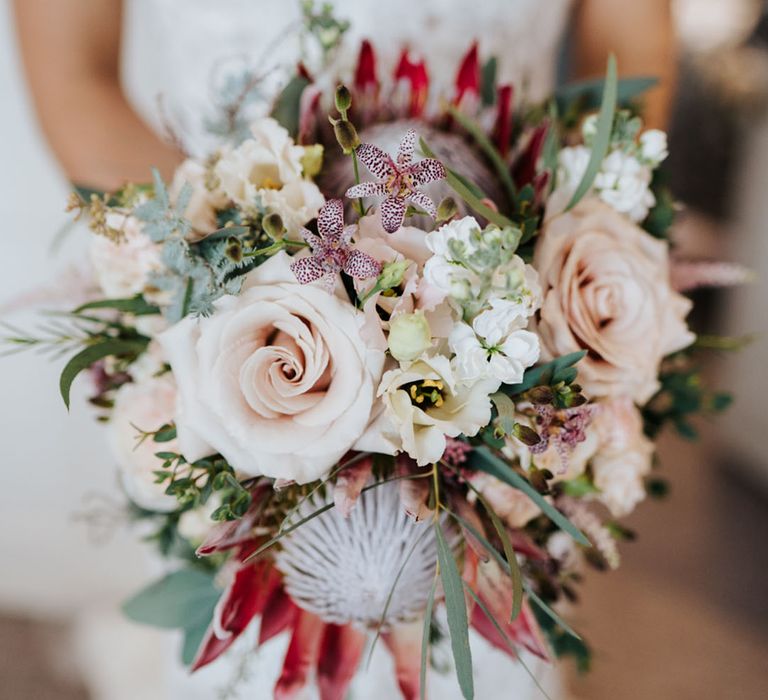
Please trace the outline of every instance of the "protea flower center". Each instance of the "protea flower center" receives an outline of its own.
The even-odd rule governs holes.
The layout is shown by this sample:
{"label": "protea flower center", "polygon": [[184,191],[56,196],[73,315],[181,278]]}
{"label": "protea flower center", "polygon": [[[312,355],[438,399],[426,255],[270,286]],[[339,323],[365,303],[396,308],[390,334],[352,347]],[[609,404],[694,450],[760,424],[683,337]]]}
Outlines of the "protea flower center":
{"label": "protea flower center", "polygon": [[[301,525],[282,540],[282,549],[276,557],[276,565],[283,574],[285,589],[297,605],[317,615],[327,622],[338,624],[356,623],[368,627],[378,626],[383,619],[386,625],[413,619],[423,612],[433,581],[437,556],[435,536],[431,522],[413,522],[406,514],[400,501],[398,482],[375,487],[361,494],[349,517],[345,519],[335,507]],[[295,516],[297,520],[306,517],[329,501],[331,494],[320,491],[318,497],[306,499]]]}

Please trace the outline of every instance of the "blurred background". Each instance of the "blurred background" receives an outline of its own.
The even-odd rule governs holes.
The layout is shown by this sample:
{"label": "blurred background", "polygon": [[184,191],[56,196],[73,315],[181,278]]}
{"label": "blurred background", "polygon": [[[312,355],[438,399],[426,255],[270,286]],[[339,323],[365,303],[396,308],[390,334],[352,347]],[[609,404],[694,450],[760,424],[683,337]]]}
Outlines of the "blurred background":
{"label": "blurred background", "polygon": [[[768,545],[768,448],[761,438],[768,434],[764,397],[768,396],[766,284],[768,277],[768,4],[760,0],[674,0],[674,17],[679,40],[679,79],[670,134],[669,179],[684,209],[676,234],[679,246],[690,255],[744,262],[756,271],[757,281],[747,287],[699,294],[698,329],[737,336],[755,332],[757,339],[739,355],[713,354],[705,370],[715,385],[734,391],[738,400],[724,417],[698,425],[702,438],[694,444],[668,434],[661,440],[660,461],[672,488],[666,500],[645,502],[627,522],[640,539],[623,547],[623,568],[610,575],[590,574],[572,621],[595,648],[594,670],[587,676],[569,675],[572,696],[592,700],[668,700],[707,699],[750,700],[768,697]],[[27,353],[0,361],[0,563],[0,700],[122,698],[114,679],[139,667],[150,669],[173,639],[120,621],[118,604],[149,577],[147,560],[137,539],[109,515],[116,482],[100,428],[74,397],[72,414],[68,416],[56,392],[59,366]],[[3,223],[3,252],[0,261],[0,308],[19,305],[30,288],[50,305],[56,302],[55,278],[83,253],[85,235],[74,230],[60,247],[56,237],[69,220],[63,209],[70,188],[39,133],[21,70],[9,0],[0,3],[0,83],[4,100],[0,112],[0,219]],[[144,699],[158,698],[148,669]],[[29,329],[33,316],[17,312],[13,322]],[[85,662],[98,648],[101,670]]]}

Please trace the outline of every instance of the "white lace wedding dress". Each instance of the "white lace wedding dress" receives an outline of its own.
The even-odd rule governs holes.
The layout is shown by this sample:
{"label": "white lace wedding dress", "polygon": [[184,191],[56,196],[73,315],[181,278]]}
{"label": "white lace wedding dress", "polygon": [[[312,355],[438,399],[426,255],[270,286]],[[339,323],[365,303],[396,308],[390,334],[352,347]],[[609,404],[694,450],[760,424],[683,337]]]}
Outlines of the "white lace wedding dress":
{"label": "white lace wedding dress", "polygon": [[[261,62],[258,69],[297,62],[299,43],[295,27],[300,15],[298,0],[129,0],[125,5],[123,52],[123,78],[125,90],[138,112],[159,132],[169,121],[190,150],[199,154],[209,145],[201,117],[211,114],[216,88],[227,77]],[[474,39],[479,41],[482,56],[497,56],[500,80],[514,83],[517,91],[534,100],[544,97],[552,87],[559,40],[569,12],[569,0],[391,0],[387,2],[335,0],[335,15],[352,23],[337,61],[351,69],[362,37],[371,39],[376,49],[380,74],[390,74],[403,45],[426,57],[433,86],[450,85],[459,60]],[[191,677],[169,657],[169,697],[187,700],[218,698],[223,687],[243,675],[230,697],[269,699],[289,640],[280,638],[252,654],[252,635],[245,635],[228,656]],[[480,700],[544,698],[524,668],[473,635],[476,695]],[[389,654],[380,643],[367,670],[358,674],[349,697],[370,700],[399,698]],[[432,672],[428,684],[431,698],[461,698],[453,673]],[[526,656],[527,664],[555,700],[564,698],[555,672]],[[440,656],[449,662],[450,651],[437,649]]]}

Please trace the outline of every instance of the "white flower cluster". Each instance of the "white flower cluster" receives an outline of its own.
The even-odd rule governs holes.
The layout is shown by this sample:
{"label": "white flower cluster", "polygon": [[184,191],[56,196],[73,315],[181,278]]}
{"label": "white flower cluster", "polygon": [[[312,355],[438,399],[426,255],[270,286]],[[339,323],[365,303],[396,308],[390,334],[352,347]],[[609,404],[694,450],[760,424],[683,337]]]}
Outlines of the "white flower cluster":
{"label": "white flower cluster", "polygon": [[539,356],[538,336],[526,329],[529,319],[539,307],[541,293],[536,271],[515,254],[517,240],[516,231],[490,228],[483,231],[474,217],[465,217],[449,223],[427,236],[427,245],[434,254],[425,264],[424,275],[428,282],[443,290],[462,314],[449,336],[449,346],[454,355],[452,366],[458,381],[468,383],[488,378],[511,384],[521,381],[526,368],[536,362]]}
{"label": "white flower cluster", "polygon": [[[593,184],[594,194],[621,213],[627,215],[633,222],[642,222],[656,202],[655,197],[650,188],[653,172],[668,155],[666,134],[659,130],[648,130],[641,134],[638,141],[633,138],[617,138],[602,164]],[[563,148],[558,154],[557,190],[551,201],[563,209],[576,190],[587,168],[591,152],[590,144],[595,128],[595,118],[586,119],[583,128],[585,144]]]}

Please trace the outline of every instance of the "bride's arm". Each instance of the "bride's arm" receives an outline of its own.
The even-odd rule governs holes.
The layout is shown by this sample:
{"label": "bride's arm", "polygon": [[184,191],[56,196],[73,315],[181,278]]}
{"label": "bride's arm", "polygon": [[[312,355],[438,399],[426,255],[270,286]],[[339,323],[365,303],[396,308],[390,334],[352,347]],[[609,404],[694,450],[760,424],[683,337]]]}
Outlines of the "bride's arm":
{"label": "bride's arm", "polygon": [[607,55],[612,52],[616,55],[620,73],[627,76],[650,75],[660,78],[660,84],[647,94],[644,114],[646,126],[665,128],[675,81],[676,47],[669,0],[580,0],[577,6],[575,20],[575,71],[578,77],[596,77],[604,74]]}
{"label": "bride's arm", "polygon": [[121,0],[14,0],[20,47],[29,85],[42,127],[54,152],[69,178],[78,184],[105,190],[115,190],[128,181],[144,181],[149,179],[151,166],[158,166],[167,176],[181,157],[174,148],[164,143],[144,124],[127,103],[119,83]]}

